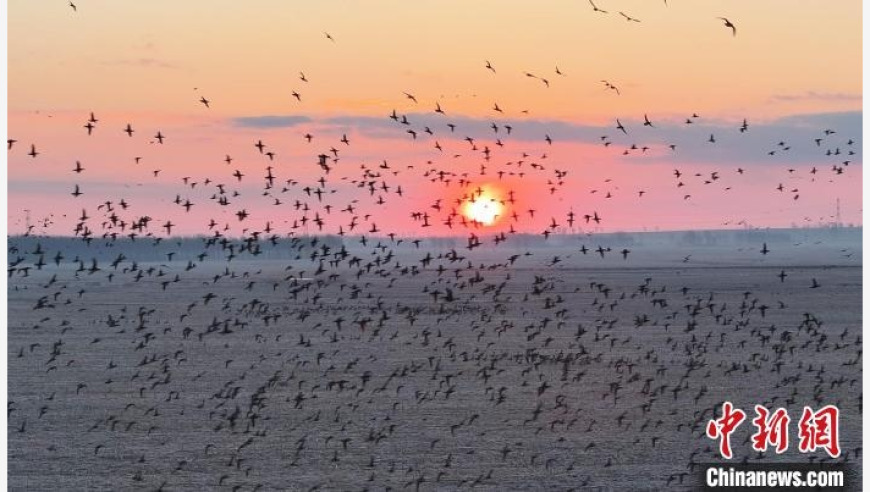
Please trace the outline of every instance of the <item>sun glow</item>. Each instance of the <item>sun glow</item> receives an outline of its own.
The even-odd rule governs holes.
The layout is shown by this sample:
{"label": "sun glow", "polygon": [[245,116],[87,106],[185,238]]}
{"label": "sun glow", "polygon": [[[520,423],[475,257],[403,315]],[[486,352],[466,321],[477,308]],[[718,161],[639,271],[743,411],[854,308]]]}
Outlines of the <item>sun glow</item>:
{"label": "sun glow", "polygon": [[503,207],[502,203],[487,191],[483,191],[473,198],[466,200],[464,208],[464,215],[476,223],[487,226],[494,224],[501,215]]}

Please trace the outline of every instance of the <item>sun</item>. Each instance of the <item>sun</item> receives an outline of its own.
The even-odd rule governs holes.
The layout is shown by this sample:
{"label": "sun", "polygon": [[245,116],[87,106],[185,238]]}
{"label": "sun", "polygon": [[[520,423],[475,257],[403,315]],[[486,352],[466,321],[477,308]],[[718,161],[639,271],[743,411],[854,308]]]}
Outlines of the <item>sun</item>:
{"label": "sun", "polygon": [[486,191],[477,195],[476,197],[465,202],[464,211],[465,216],[477,224],[488,226],[494,224],[501,215],[503,206],[500,201],[495,198]]}

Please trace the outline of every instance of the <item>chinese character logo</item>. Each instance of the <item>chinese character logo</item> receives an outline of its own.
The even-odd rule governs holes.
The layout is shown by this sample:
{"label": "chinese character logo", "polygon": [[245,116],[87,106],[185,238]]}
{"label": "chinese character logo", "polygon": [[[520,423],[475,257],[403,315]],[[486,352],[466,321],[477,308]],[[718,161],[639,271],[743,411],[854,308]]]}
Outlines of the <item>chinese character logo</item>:
{"label": "chinese character logo", "polygon": [[803,413],[799,425],[799,450],[804,453],[812,452],[819,448],[824,449],[830,457],[835,458],[840,455],[838,432],[838,408],[828,405],[815,412],[808,407],[804,407]]}
{"label": "chinese character logo", "polygon": [[[839,436],[839,409],[832,405],[828,405],[814,412],[811,408],[805,406],[798,426],[799,436],[799,452],[809,453],[821,448],[832,458],[840,457]],[[773,446],[777,454],[785,452],[789,446],[788,428],[791,420],[786,409],[779,408],[772,412],[762,405],[755,405],[756,418],[752,421],[757,431],[751,436],[752,450],[766,452],[769,446]],[[726,459],[732,459],[731,435],[746,418],[745,412],[734,407],[731,402],[726,401],[722,405],[722,417],[708,421],[706,432],[707,437],[719,440],[720,455]]]}
{"label": "chinese character logo", "polygon": [[720,454],[727,459],[731,459],[732,455],[730,439],[731,434],[743,421],[746,417],[746,413],[739,409],[734,409],[732,403],[725,401],[722,407],[722,418],[715,420],[709,420],[706,431],[707,436],[713,439],[720,439]]}
{"label": "chinese character logo", "polygon": [[758,431],[752,436],[752,449],[763,452],[767,450],[768,444],[775,446],[775,450],[777,454],[782,453],[787,450],[789,445],[788,430],[788,426],[791,420],[787,412],[784,408],[779,408],[771,414],[767,408],[756,404],[755,409],[757,416],[753,421]]}

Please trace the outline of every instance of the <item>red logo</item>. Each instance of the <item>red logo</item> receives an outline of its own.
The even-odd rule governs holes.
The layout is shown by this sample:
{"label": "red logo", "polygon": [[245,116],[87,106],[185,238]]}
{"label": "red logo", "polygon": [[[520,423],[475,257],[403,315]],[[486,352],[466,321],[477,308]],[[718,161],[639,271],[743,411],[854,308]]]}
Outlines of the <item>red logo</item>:
{"label": "red logo", "polygon": [[[798,425],[799,435],[799,452],[804,453],[814,452],[819,448],[825,450],[831,458],[836,458],[840,456],[839,439],[839,409],[832,405],[828,405],[815,412],[810,407],[804,407],[803,413]],[[755,405],[756,418],[752,422],[757,430],[751,437],[752,450],[766,452],[769,445],[773,445],[777,454],[785,452],[789,446],[788,425],[792,421],[785,408],[779,408],[772,412],[762,405]],[[719,439],[720,455],[727,460],[733,457],[730,439],[731,435],[746,418],[745,412],[734,407],[730,401],[722,404],[722,418],[707,421],[706,436],[712,439]]]}
{"label": "red logo", "polygon": [[805,407],[799,424],[799,450],[804,453],[814,451],[820,447],[828,453],[830,457],[835,458],[840,455],[838,428],[838,408],[829,404],[814,413],[809,407]]}
{"label": "red logo", "polygon": [[722,410],[723,414],[721,418],[717,420],[709,420],[706,431],[707,436],[713,439],[720,439],[720,454],[727,459],[731,459],[732,455],[730,440],[731,433],[742,423],[746,416],[745,412],[739,409],[733,409],[731,402],[723,402]]}
{"label": "red logo", "polygon": [[787,450],[789,445],[788,430],[788,426],[791,419],[784,408],[779,408],[771,414],[768,409],[760,405],[756,405],[755,409],[757,416],[753,421],[758,431],[752,436],[752,448],[757,451],[766,451],[769,444],[775,446],[776,453],[779,454]]}

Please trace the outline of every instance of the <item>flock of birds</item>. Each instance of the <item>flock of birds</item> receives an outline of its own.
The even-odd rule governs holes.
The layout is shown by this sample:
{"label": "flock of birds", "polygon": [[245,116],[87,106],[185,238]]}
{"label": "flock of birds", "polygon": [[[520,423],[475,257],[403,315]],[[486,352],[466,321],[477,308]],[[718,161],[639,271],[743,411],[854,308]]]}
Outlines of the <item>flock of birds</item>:
{"label": "flock of birds", "polygon": [[[410,91],[396,97],[404,104],[386,115],[394,131],[432,154],[425,163],[357,162],[351,157],[355,136],[302,134],[300,143],[311,149],[306,173],[290,172],[282,155],[264,137],[251,142],[248,156],[225,156],[208,175],[181,177],[169,199],[180,215],[213,207],[197,238],[177,239],[178,218],[135,212],[148,208],[112,191],[93,208],[76,205],[95,192],[86,181],[70,183],[70,210],[82,208],[68,239],[50,237],[56,217],[46,217],[9,242],[9,395],[10,481],[20,480],[30,461],[75,463],[91,475],[81,486],[113,488],[262,490],[287,488],[356,490],[466,488],[690,487],[699,463],[718,462],[715,443],[704,437],[704,429],[732,388],[739,403],[789,407],[838,404],[845,419],[860,416],[861,332],[846,319],[835,332],[806,303],[824,284],[802,272],[777,268],[768,278],[751,277],[758,289],[743,286],[753,269],[722,276],[720,289],[672,271],[628,279],[577,269],[579,257],[631,264],[632,250],[594,243],[594,233],[564,255],[512,246],[513,237],[529,230],[545,242],[563,228],[600,225],[608,219],[593,208],[544,218],[530,198],[521,207],[520,188],[491,199],[483,185],[489,180],[544,183],[549,195],[561,195],[578,169],[547,157],[557,140],[544,133],[537,142],[512,138],[527,131],[494,101],[489,136],[472,135],[451,118],[446,102],[436,100],[429,114],[418,109],[426,104]],[[789,169],[771,193],[788,193],[796,201],[806,191],[783,184],[799,174],[810,183],[823,171],[832,179],[847,179],[857,144],[834,129],[821,129],[810,145],[831,168]],[[648,143],[660,126],[652,114],[631,121],[615,118],[611,133],[598,138],[600,146],[625,157],[680,152],[678,142]],[[673,188],[686,201],[706,187],[728,190],[750,169],[737,168],[701,173],[673,169]],[[130,122],[106,125],[91,111],[83,125],[83,138],[100,138],[103,131],[120,132],[171,152],[174,136],[157,129],[142,130]],[[499,201],[505,215],[494,232],[462,211],[465,204],[485,198]],[[408,237],[384,225],[383,215],[407,212],[421,237]],[[861,440],[847,428],[840,462],[860,459]],[[133,154],[127,158],[162,185],[160,163]],[[435,188],[442,197],[421,205],[405,196],[409,188]],[[463,237],[460,244],[439,248],[428,227]],[[737,455],[744,463],[776,457],[750,451],[748,432]],[[604,201],[618,195],[609,178],[588,191]],[[793,143],[783,140],[759,151],[759,156],[788,155]],[[24,158],[38,165],[45,143],[26,143]],[[11,166],[20,163],[18,140],[7,139]],[[202,96],[190,102],[206,112],[220,101]],[[88,165],[75,159],[70,178],[87,176]],[[765,241],[750,253],[764,259],[774,253]],[[746,380],[773,381],[771,388],[745,388]],[[547,88],[552,76],[523,72]],[[733,136],[751,133],[750,123],[743,119]],[[497,67],[486,59],[480,68],[498,77]],[[303,105],[305,91],[294,89],[289,97]],[[619,97],[619,87],[601,79],[604,89]],[[475,162],[474,171],[453,164],[459,160]],[[650,190],[639,188],[631,197],[642,201]],[[692,113],[683,126],[696,125],[701,116]],[[269,205],[265,218],[250,204]],[[425,123],[434,115],[444,120],[436,126]],[[300,71],[299,84],[315,83]],[[642,22],[622,11],[618,13],[629,22]],[[736,25],[720,16],[734,36]],[[589,0],[595,13],[608,14]],[[554,77],[568,77],[556,66]]]}
{"label": "flock of birds", "polygon": [[[433,234],[425,229],[440,224],[443,232],[467,231],[469,245],[483,245],[478,235],[486,231],[485,224],[463,212],[464,205],[483,199],[494,201],[504,213],[499,222],[507,225],[492,238],[495,244],[506,240],[506,235],[535,230],[535,208],[520,209],[516,189],[507,189],[503,196],[489,196],[481,182],[509,180],[514,183],[530,182],[554,195],[562,191],[572,170],[569,163],[549,165],[548,152],[535,151],[536,147],[512,149],[516,123],[492,121],[490,139],[461,134],[462,127],[449,121],[439,101],[433,110],[447,119],[442,128],[413,123],[415,113],[401,114],[394,109],[388,117],[416,143],[419,135],[429,136],[437,156],[421,164],[392,165],[385,159],[378,165],[362,163],[358,167],[339,164],[343,150],[353,147],[346,132],[333,144],[316,150],[309,172],[321,172],[315,181],[281,177],[282,173],[298,175],[285,169],[276,152],[260,138],[251,145],[265,161],[259,181],[259,203],[285,209],[289,203],[298,215],[287,221],[290,236],[308,232],[309,223],[316,225],[316,233],[386,235],[394,239],[400,233],[383,231],[376,223],[376,209],[392,204],[391,198],[405,199],[402,180],[460,189],[462,193],[449,201],[438,197],[422,209],[414,210],[409,215],[425,235]],[[251,176],[232,164],[237,159],[227,154],[222,160],[227,170],[224,174],[180,177],[181,189],[172,202],[189,214],[196,204],[187,193],[194,193],[224,208],[232,208],[247,191]],[[605,148],[617,147],[615,153],[624,157],[678,153],[677,142],[651,143],[657,125],[644,113],[639,137],[636,129],[615,118],[615,135],[601,135],[597,142]],[[115,200],[107,197],[97,208],[101,214],[100,233],[103,238],[160,237],[150,228],[151,215],[125,216],[118,214],[129,209],[130,200],[122,197]],[[856,155],[855,139],[836,139],[837,131],[826,127],[812,139],[820,159],[829,159],[829,182],[844,174]],[[684,201],[691,199],[699,184],[715,188],[726,175],[743,178],[750,184],[754,179],[745,168],[690,173],[674,168],[675,187]],[[793,200],[799,200],[801,191],[794,182],[814,183],[824,170],[815,165],[809,169],[789,168],[772,190],[790,194]],[[551,217],[539,234],[546,237],[565,228],[574,230],[580,216],[584,225],[603,223],[597,210],[575,213],[572,206],[562,218]],[[260,228],[243,223],[240,231],[229,222],[220,223],[213,217],[205,224],[209,233],[220,235],[221,231],[245,235],[280,237],[276,224],[269,220]],[[610,177],[588,190],[608,200],[615,197],[619,188]],[[73,232],[89,242],[95,236],[85,209]],[[54,213],[27,227],[26,234],[51,232],[56,217]],[[758,155],[788,155],[793,144],[782,139]],[[99,121],[92,111],[83,127],[92,137]],[[77,199],[84,195],[87,184],[73,183],[70,195]],[[454,164],[460,160],[478,162],[476,172],[463,170]],[[169,139],[158,129],[148,143],[162,145]],[[251,214],[243,206],[232,213],[240,221],[245,221]],[[834,216],[803,217],[808,225],[828,220]],[[160,225],[169,237],[175,225],[169,217]],[[36,160],[42,154],[32,142],[26,155]],[[87,170],[78,159],[71,171],[80,177]],[[746,118],[734,131],[744,135],[751,130]],[[137,131],[130,122],[121,129],[131,139]],[[688,128],[701,118],[694,112],[683,124]],[[540,142],[552,147],[555,140],[545,133]],[[366,204],[377,208],[360,212],[362,199],[368,194]],[[17,140],[9,137],[7,149],[15,153]],[[732,191],[735,181],[727,181],[719,190]],[[312,146],[315,136],[305,132],[303,139]],[[643,198],[649,191],[641,187],[636,190],[637,198]],[[705,142],[717,144],[717,136],[711,132]],[[406,98],[418,106],[416,96],[405,92]],[[132,156],[134,164],[143,164],[143,156]],[[151,170],[153,178],[160,178],[160,167]],[[210,101],[202,96],[200,102],[208,109]],[[342,175],[336,179],[331,173],[338,168]],[[501,114],[502,109],[495,103],[492,110]],[[619,91],[613,84],[603,81],[612,90]]]}

